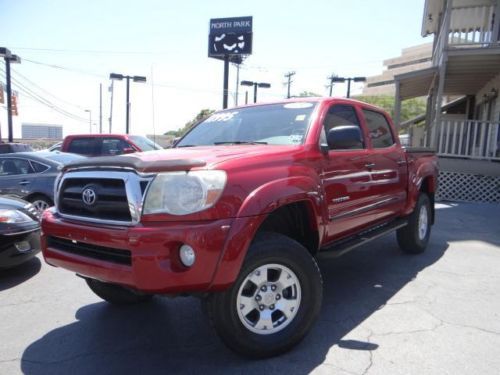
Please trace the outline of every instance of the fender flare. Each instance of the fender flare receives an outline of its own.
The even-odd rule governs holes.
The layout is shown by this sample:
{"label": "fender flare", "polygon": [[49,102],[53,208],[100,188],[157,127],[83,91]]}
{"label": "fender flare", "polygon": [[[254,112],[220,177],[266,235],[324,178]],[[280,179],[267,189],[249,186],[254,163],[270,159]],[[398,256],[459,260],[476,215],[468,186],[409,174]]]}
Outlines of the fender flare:
{"label": "fender flare", "polygon": [[[261,186],[248,195],[241,206],[235,219],[232,224],[215,270],[209,290],[213,291],[222,290],[231,285],[238,276],[247,252],[261,225],[273,211],[288,204],[307,201],[315,218],[324,218],[324,213],[321,206],[323,197],[320,184],[308,177],[300,176],[272,181]],[[322,220],[314,224],[317,228],[321,227]]]}

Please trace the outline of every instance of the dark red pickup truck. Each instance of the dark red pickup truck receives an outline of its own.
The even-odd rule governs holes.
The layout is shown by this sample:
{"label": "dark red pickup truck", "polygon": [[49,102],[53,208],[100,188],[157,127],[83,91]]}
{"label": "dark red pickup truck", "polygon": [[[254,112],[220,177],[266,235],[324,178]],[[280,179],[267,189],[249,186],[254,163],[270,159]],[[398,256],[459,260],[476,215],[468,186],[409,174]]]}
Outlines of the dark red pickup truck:
{"label": "dark red pickup truck", "polygon": [[353,100],[331,98],[309,99],[251,106],[217,112],[195,127],[179,141],[174,149],[120,156],[88,159],[67,165],[56,182],[56,206],[43,214],[43,253],[47,263],[70,270],[83,277],[95,294],[112,303],[125,304],[146,301],[154,295],[196,295],[202,297],[217,333],[230,348],[250,357],[272,356],[288,350],[305,336],[318,315],[322,300],[322,279],[315,259],[325,256],[336,256],[382,235],[396,230],[399,245],[404,252],[415,254],[425,251],[434,218],[434,197],[437,181],[437,159],[431,151],[402,149],[389,116],[378,108]]}
{"label": "dark red pickup truck", "polygon": [[69,135],[65,137],[60,147],[60,151],[69,153],[73,153],[88,156],[113,156],[137,152],[140,152],[163,149],[161,147],[146,137],[137,135],[119,134],[82,134],[78,135]]}

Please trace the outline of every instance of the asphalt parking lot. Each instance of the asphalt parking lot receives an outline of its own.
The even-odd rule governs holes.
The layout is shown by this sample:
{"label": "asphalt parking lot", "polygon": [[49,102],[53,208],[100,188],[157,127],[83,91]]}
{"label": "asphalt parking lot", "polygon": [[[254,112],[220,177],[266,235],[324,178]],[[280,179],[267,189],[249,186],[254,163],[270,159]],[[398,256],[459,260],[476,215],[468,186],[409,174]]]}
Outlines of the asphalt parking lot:
{"label": "asphalt parking lot", "polygon": [[410,256],[399,253],[394,234],[378,240],[340,258],[324,261],[320,265],[324,279],[324,302],[320,319],[303,342],[291,352],[280,357],[261,361],[249,361],[230,352],[216,337],[195,298],[156,298],[149,304],[124,308],[117,308],[104,303],[90,292],[83,281],[66,271],[47,266],[39,259],[0,274],[0,374],[125,374],[186,373],[347,374],[498,374],[500,367],[500,206],[483,204],[445,204],[438,205],[437,218],[427,253],[417,256]]}

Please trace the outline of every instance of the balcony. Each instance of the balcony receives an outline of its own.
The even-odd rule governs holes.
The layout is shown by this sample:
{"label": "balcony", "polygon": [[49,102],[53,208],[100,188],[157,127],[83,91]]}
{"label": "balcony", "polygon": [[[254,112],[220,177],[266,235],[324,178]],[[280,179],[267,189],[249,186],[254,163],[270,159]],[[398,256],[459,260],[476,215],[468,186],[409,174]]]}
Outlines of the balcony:
{"label": "balcony", "polygon": [[437,39],[434,47],[433,56],[433,65],[438,66],[442,64],[443,60],[443,52],[456,50],[500,47],[500,37],[499,20],[495,16],[498,6],[494,3],[487,5],[470,5],[455,7],[445,12],[439,31],[436,36]]}
{"label": "balcony", "polygon": [[499,132],[500,122],[492,122],[472,120],[462,121],[445,121],[441,122],[438,132],[437,151],[439,156],[483,160],[496,161],[500,161],[500,136]]}

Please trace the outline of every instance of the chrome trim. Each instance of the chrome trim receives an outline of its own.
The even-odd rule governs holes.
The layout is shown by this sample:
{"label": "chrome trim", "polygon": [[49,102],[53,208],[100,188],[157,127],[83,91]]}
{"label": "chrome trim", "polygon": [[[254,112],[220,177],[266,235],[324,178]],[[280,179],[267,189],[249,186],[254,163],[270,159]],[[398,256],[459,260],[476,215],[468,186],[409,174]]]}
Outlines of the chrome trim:
{"label": "chrome trim", "polygon": [[401,200],[400,198],[396,197],[391,197],[384,199],[375,203],[363,206],[359,208],[343,213],[336,215],[328,217],[330,221],[336,220],[347,217],[352,216],[354,216],[374,209],[387,204],[390,202]]}
{"label": "chrome trim", "polygon": [[[139,223],[141,216],[144,199],[146,194],[142,195],[140,183],[144,181],[151,182],[155,175],[153,174],[139,174],[132,170],[127,168],[125,173],[125,168],[116,168],[113,170],[107,167],[105,171],[93,169],[93,171],[83,170],[71,170],[62,174],[57,182],[57,189],[55,193],[56,201],[55,209],[58,215],[64,218],[77,221],[83,221],[92,223],[117,225],[126,226],[133,226]],[[131,221],[125,221],[101,219],[90,218],[85,216],[71,215],[61,213],[59,209],[60,189],[63,185],[64,181],[72,178],[105,179],[123,180],[131,218]]]}
{"label": "chrome trim", "polygon": [[18,235],[25,234],[37,231],[41,230],[40,229],[40,227],[36,227],[38,228],[35,228],[18,232],[10,233],[3,233],[4,236],[14,236]]}

